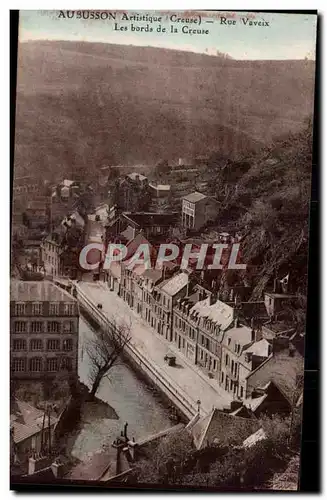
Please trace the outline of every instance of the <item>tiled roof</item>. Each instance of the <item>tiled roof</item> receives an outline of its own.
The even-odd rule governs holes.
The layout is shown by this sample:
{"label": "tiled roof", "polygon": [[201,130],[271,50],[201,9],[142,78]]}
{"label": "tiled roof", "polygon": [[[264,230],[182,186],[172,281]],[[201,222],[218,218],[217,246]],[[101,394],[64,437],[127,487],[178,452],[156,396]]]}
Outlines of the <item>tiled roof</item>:
{"label": "tiled roof", "polygon": [[188,284],[189,278],[188,274],[184,273],[180,273],[165,282],[163,286],[161,287],[162,291],[166,293],[171,296],[174,296],[180,291]]}
{"label": "tiled roof", "polygon": [[192,307],[189,314],[197,313],[197,317],[201,317],[206,318],[220,325],[221,329],[223,330],[229,327],[233,320],[233,308],[221,301],[217,300],[216,303],[210,305],[209,299],[206,299],[199,302]]}
{"label": "tiled roof", "polygon": [[196,203],[206,198],[207,198],[207,196],[201,193],[197,192],[193,192],[188,195],[184,196],[183,199],[192,203]]}
{"label": "tiled roof", "polygon": [[47,280],[39,281],[24,281],[12,279],[10,285],[11,286],[10,293],[10,300],[19,302],[20,301],[31,301],[40,302],[44,301],[61,302],[74,302],[77,300],[67,292],[53,283]]}
{"label": "tiled roof", "polygon": [[131,258],[135,253],[138,249],[140,245],[148,245],[149,249],[149,252],[151,252],[152,246],[146,238],[140,233],[138,233],[132,240],[128,242],[127,247],[127,253],[125,259],[124,258],[125,261]]}
{"label": "tiled roof", "polygon": [[262,339],[259,341],[255,342],[245,350],[243,351],[244,355],[246,353],[251,353],[257,356],[268,357],[270,353],[271,349],[271,345],[266,339]]}
{"label": "tiled roof", "polygon": [[223,342],[223,344],[227,346],[230,345],[230,341],[238,343],[238,344],[242,347],[246,346],[252,342],[252,329],[244,325],[240,325],[240,326],[229,329],[226,333]]}
{"label": "tiled roof", "polygon": [[[19,443],[36,434],[42,430],[43,423],[44,411],[34,407],[23,401],[14,399],[11,405],[10,425],[13,430],[13,439],[15,443]],[[54,416],[50,416],[50,426],[54,425],[58,420],[58,418]],[[45,428],[48,428],[48,418],[46,418],[44,424]]]}
{"label": "tiled roof", "polygon": [[231,415],[215,409],[213,409],[211,413],[197,422],[193,427],[191,432],[193,437],[194,443],[197,449],[203,449],[204,447],[216,444],[227,446],[234,444],[237,445],[241,445],[245,439],[259,429],[259,424],[256,419],[246,418]]}

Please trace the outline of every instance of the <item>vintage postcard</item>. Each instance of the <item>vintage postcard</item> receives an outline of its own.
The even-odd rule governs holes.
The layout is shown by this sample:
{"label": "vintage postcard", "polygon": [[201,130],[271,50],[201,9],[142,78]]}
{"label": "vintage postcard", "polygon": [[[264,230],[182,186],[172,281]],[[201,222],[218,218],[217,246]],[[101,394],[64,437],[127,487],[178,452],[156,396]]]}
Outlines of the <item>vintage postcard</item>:
{"label": "vintage postcard", "polygon": [[12,484],[35,484],[204,489],[222,491],[299,490],[306,322],[309,208],[311,191],[317,14],[300,12],[294,13],[195,11],[37,11],[19,11],[19,27],[12,210],[10,321],[10,471]]}

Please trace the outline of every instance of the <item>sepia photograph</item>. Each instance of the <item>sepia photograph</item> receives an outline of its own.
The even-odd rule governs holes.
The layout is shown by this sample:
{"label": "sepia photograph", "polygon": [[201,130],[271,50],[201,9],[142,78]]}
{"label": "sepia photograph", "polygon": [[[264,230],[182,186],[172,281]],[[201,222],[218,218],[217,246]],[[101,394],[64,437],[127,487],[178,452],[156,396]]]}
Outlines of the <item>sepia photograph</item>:
{"label": "sepia photograph", "polygon": [[197,11],[20,10],[17,14],[17,54],[12,168],[10,290],[10,478],[12,490],[18,485],[84,486],[102,488],[217,491],[300,491],[300,482],[306,339],[310,327],[307,321],[310,206],[312,188],[317,28],[317,12]]}

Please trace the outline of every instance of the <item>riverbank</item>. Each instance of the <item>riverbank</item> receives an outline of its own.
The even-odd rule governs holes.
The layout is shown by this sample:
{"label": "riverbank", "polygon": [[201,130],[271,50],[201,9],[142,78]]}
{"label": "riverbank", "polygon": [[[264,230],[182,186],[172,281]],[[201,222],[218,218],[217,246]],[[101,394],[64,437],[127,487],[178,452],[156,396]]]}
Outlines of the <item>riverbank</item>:
{"label": "riverbank", "polygon": [[[173,402],[187,418],[191,418],[198,410],[198,400],[201,400],[200,411],[203,415],[210,412],[213,406],[219,409],[229,407],[231,400],[230,395],[221,390],[219,386],[213,386],[214,382],[205,379],[204,375],[199,373],[198,367],[190,365],[180,353],[175,351],[177,367],[169,366],[164,360],[165,354],[172,349],[171,344],[157,334],[114,292],[110,291],[104,283],[93,283],[79,282],[76,286],[80,305],[87,310],[89,314],[105,327],[112,318],[119,322],[130,324],[131,342],[126,350],[126,355],[130,357],[137,366]],[[102,306],[101,312],[97,306],[100,302]]]}

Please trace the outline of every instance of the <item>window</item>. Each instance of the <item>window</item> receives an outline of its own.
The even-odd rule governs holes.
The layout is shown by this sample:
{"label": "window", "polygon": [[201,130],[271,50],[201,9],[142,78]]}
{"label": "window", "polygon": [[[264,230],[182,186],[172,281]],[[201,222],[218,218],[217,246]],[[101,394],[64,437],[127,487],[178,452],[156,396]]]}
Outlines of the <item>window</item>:
{"label": "window", "polygon": [[229,362],[229,358],[228,354],[226,354],[225,359],[225,365],[228,366]]}
{"label": "window", "polygon": [[224,372],[222,372],[221,375],[221,381],[223,384],[224,380]]}
{"label": "window", "polygon": [[229,346],[231,342],[231,338],[228,338],[228,344]]}
{"label": "window", "polygon": [[73,321],[65,321],[63,324],[63,331],[67,333],[69,333],[73,332],[73,329],[74,325]]}
{"label": "window", "polygon": [[42,350],[43,348],[43,340],[41,339],[31,339],[30,344],[30,350]]}
{"label": "window", "polygon": [[234,369],[234,360],[232,360],[231,363],[231,370],[233,373]]}
{"label": "window", "polygon": [[63,350],[66,351],[72,351],[73,349],[73,340],[71,339],[65,339],[63,342]]}
{"label": "window", "polygon": [[54,351],[60,350],[60,339],[49,339],[47,342],[47,350]]}
{"label": "window", "polygon": [[64,357],[63,359],[62,357],[61,368],[62,370],[66,370],[71,371],[72,369],[72,359],[69,357]]}
{"label": "window", "polygon": [[24,315],[25,315],[26,309],[26,304],[24,303],[16,303],[15,308],[15,313],[17,316]]}
{"label": "window", "polygon": [[51,316],[58,315],[59,315],[59,303],[50,303],[49,309],[49,313]]}
{"label": "window", "polygon": [[42,314],[43,306],[42,302],[36,302],[32,304],[32,314],[35,315],[40,315]]}
{"label": "window", "polygon": [[47,371],[52,372],[58,371],[58,358],[48,358],[47,361]]}
{"label": "window", "polygon": [[243,398],[243,387],[241,387],[240,390],[240,397]]}
{"label": "window", "polygon": [[13,342],[13,350],[16,351],[26,350],[26,340],[22,339],[15,339]]}
{"label": "window", "polygon": [[41,372],[42,370],[42,358],[38,357],[36,358],[34,358],[30,359],[29,366],[30,371],[35,372]]}
{"label": "window", "polygon": [[48,334],[49,333],[59,333],[60,331],[60,323],[57,321],[49,321],[47,327]]}
{"label": "window", "polygon": [[35,321],[31,322],[31,332],[34,333],[38,333],[43,332],[43,322],[39,321]]}
{"label": "window", "polygon": [[25,333],[26,331],[26,322],[22,321],[16,321],[14,324],[14,331],[17,333]]}
{"label": "window", "polygon": [[213,370],[216,371],[217,369],[217,362],[215,359],[213,362]]}
{"label": "window", "polygon": [[70,303],[65,303],[64,306],[64,315],[73,315],[74,313],[74,304]]}
{"label": "window", "polygon": [[26,359],[24,358],[14,358],[12,361],[12,371],[15,372],[24,372],[26,369]]}

